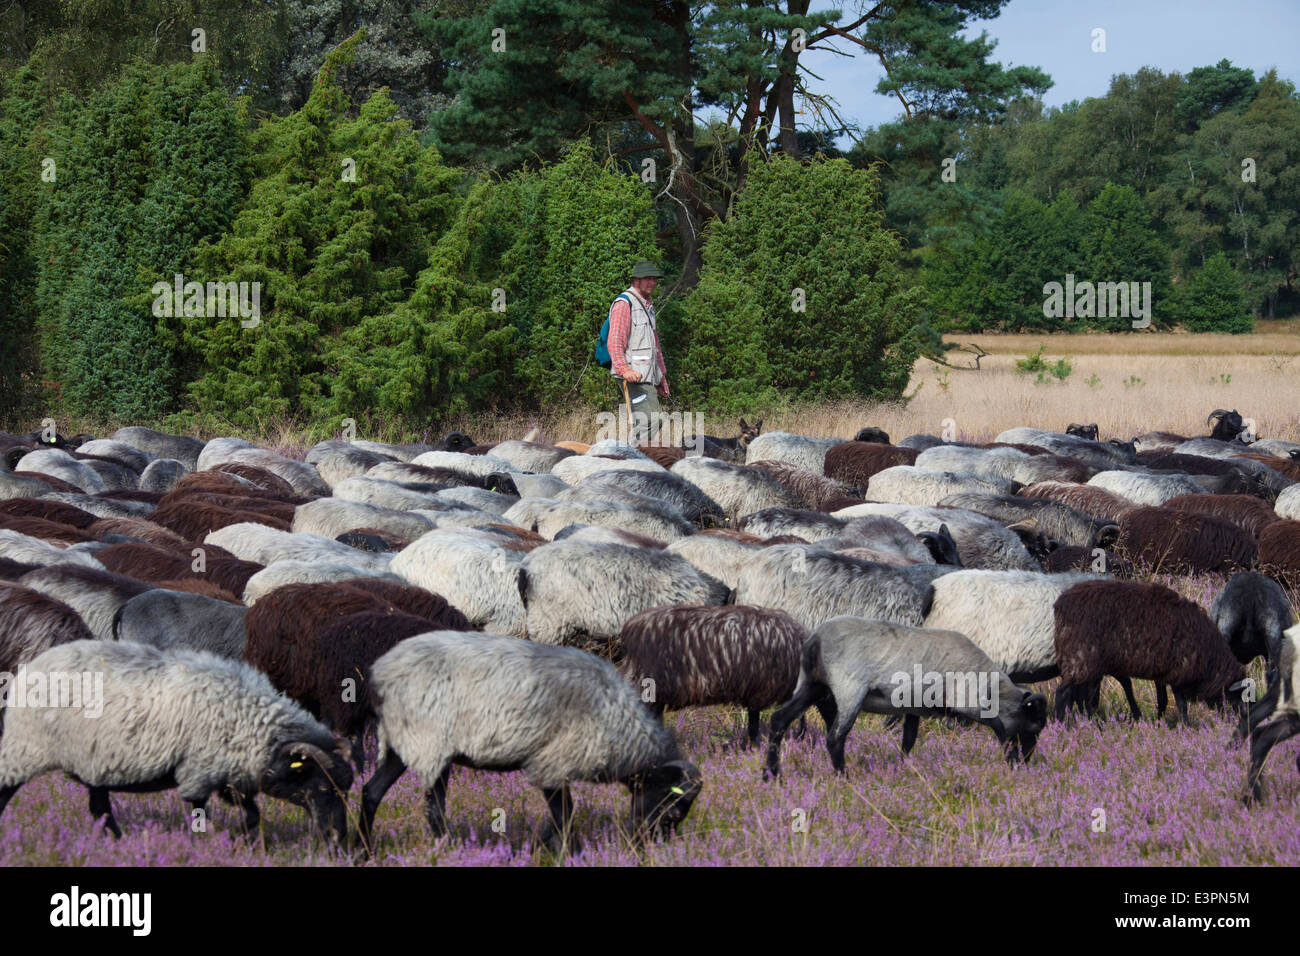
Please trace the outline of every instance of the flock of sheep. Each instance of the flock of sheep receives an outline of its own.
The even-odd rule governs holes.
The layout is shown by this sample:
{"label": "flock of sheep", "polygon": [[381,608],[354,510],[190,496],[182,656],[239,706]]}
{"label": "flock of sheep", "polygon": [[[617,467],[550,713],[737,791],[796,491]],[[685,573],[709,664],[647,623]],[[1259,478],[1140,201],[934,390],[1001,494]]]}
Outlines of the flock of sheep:
{"label": "flock of sheep", "polygon": [[[1126,441],[1098,441],[1096,426],[1071,425],[1065,434],[1017,427],[980,446],[918,433],[895,443],[872,427],[847,440],[744,431],[739,442],[709,442],[702,457],[669,447],[512,441],[484,447],[455,432],[436,446],[325,440],[298,461],[233,437],[204,441],[131,426],[109,437],[0,436],[0,681],[0,813],[27,780],[60,770],[88,788],[91,814],[117,835],[109,793],[175,789],[198,811],[214,793],[242,808],[247,831],[257,830],[259,792],[306,808],[315,834],[347,843],[349,789],[368,764],[367,731],[378,731],[377,767],[361,789],[357,835],[364,851],[374,848],[376,808],[407,768],[419,776],[433,833],[443,834],[450,766],[524,771],[549,804],[543,842],[572,848],[570,782],[623,782],[631,792],[630,838],[668,836],[687,816],[705,781],[661,721],[665,710],[720,704],[745,708],[751,745],[760,738],[760,711],[773,708],[764,776],[780,774],[780,744],[791,723],[816,706],[833,768],[843,772],[845,740],[861,711],[901,722],[903,753],[914,745],[921,716],[987,725],[1010,761],[1029,757],[1050,714],[1046,694],[1029,686],[1057,677],[1054,717],[1096,712],[1103,678],[1116,678],[1138,720],[1132,680],[1153,680],[1161,714],[1170,688],[1181,719],[1192,700],[1235,711],[1252,747],[1245,799],[1259,798],[1261,767],[1272,745],[1300,731],[1295,692],[1300,637],[1285,590],[1300,582],[1300,443],[1252,439],[1238,413],[1216,410],[1210,438],[1155,432]],[[1151,571],[1229,576],[1210,612],[1147,578]],[[899,675],[979,675],[989,682],[979,700],[949,683],[932,694],[899,698]],[[97,675],[103,701],[54,699],[60,675]],[[1257,692],[1246,665],[1263,656],[1267,684]],[[25,700],[40,684],[50,699]]]}

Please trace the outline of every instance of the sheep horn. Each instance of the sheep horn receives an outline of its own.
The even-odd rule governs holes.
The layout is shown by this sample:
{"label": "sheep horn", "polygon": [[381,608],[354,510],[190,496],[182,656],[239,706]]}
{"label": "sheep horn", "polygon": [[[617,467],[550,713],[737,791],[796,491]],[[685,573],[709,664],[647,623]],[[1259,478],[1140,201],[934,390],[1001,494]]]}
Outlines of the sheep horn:
{"label": "sheep horn", "polygon": [[1224,409],[1215,409],[1209,416],[1206,421],[1208,423],[1216,419],[1227,415],[1229,412]]}
{"label": "sheep horn", "polygon": [[1037,533],[1039,529],[1037,518],[1025,518],[1007,526],[1007,529],[1012,531],[1020,535]]}

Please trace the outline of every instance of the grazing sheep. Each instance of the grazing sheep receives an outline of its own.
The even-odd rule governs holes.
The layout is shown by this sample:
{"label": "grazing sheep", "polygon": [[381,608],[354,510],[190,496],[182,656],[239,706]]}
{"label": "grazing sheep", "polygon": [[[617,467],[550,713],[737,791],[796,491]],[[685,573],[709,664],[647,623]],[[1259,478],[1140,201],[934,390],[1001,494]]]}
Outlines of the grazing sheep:
{"label": "grazing sheep", "polygon": [[392,444],[370,441],[358,440],[351,443],[356,447],[362,450],[372,452],[399,461],[408,462],[426,452],[434,450],[433,446],[425,444]]}
{"label": "grazing sheep", "polygon": [[97,520],[94,515],[73,506],[40,498],[12,498],[0,502],[0,515],[19,517],[36,517],[66,525],[81,530],[86,530]]}
{"label": "grazing sheep", "polygon": [[[1251,756],[1245,800],[1248,804],[1262,798],[1260,779],[1266,758],[1274,746],[1300,732],[1300,709],[1297,705],[1295,688],[1300,681],[1300,626],[1294,626],[1285,631],[1277,661],[1278,676],[1270,682],[1268,693],[1251,707],[1249,716]],[[1300,771],[1300,759],[1296,767]]]}
{"label": "grazing sheep", "polygon": [[1118,549],[1131,560],[1145,563],[1154,571],[1169,573],[1229,572],[1253,566],[1258,548],[1253,536],[1229,520],[1212,515],[1164,508],[1136,508],[1121,517]]}
{"label": "grazing sheep", "polygon": [[645,461],[650,459],[643,451],[634,445],[617,439],[600,439],[587,450],[586,457],[611,457]]}
{"label": "grazing sheep", "polygon": [[322,478],[314,466],[305,462],[294,460],[265,449],[247,446],[213,448],[217,443],[235,441],[234,439],[215,439],[206,445],[199,459],[199,470],[206,470],[219,465],[238,464],[250,465],[274,474],[289,484],[296,495],[310,498],[330,495],[330,487]]}
{"label": "grazing sheep", "polygon": [[183,462],[175,459],[156,459],[150,462],[141,473],[138,481],[139,489],[167,493],[173,489],[178,481],[188,473]]}
{"label": "grazing sheep", "polygon": [[623,782],[633,794],[629,828],[637,839],[649,833],[668,835],[685,818],[702,786],[699,770],[681,759],[673,734],[662,726],[611,664],[577,649],[542,646],[495,635],[440,631],[403,640],[372,666],[373,693],[380,716],[380,766],[363,790],[360,830],[367,847],[372,845],[373,820],[382,798],[409,765],[426,791],[426,815],[435,837],[446,832],[445,803],[451,763],[493,770],[523,769],[530,782],[542,790],[552,819],[540,839],[557,850],[565,846],[573,806],[568,787],[573,781]]}
{"label": "grazing sheep", "polygon": [[119,535],[131,538],[166,549],[177,550],[184,550],[192,548],[191,544],[174,532],[146,519],[131,517],[129,518],[98,518],[87,528],[88,532],[102,539],[110,535]]}
{"label": "grazing sheep", "polygon": [[866,559],[894,565],[934,564],[938,559],[935,554],[943,554],[949,559],[945,563],[960,564],[955,543],[945,527],[936,532],[912,533],[906,525],[886,515],[866,515],[845,520],[843,526],[836,534],[816,540],[817,545],[828,550],[841,551],[852,549],[872,552],[874,556]]}
{"label": "grazing sheep", "polygon": [[240,559],[265,565],[288,559],[310,562],[315,561],[349,564],[358,569],[357,576],[388,571],[391,558],[388,554],[368,554],[322,536],[281,531],[258,523],[240,523],[217,529],[205,537],[204,543],[219,546]]}
{"label": "grazing sheep", "polygon": [[[686,449],[674,446],[650,445],[644,445],[639,447],[647,457],[665,469],[670,469],[672,465],[686,456]],[[743,461],[743,451],[737,456]],[[713,455],[710,457],[727,457],[723,455]]]}
{"label": "grazing sheep", "polygon": [[[410,464],[430,468],[437,468],[464,475],[470,478],[483,478],[495,472],[510,473],[521,471],[504,459],[491,455],[473,455],[452,451],[430,451],[417,456]],[[400,470],[404,467],[402,463],[387,463],[372,470],[372,474],[381,477],[388,477],[388,471]]]}
{"label": "grazing sheep", "polygon": [[403,511],[437,506],[441,500],[436,496],[450,486],[438,483],[395,480],[369,474],[343,480],[333,488],[335,500],[347,500],[392,510]]}
{"label": "grazing sheep", "polygon": [[748,466],[763,471],[772,477],[799,499],[802,507],[818,511],[832,510],[826,506],[853,495],[854,489],[843,483],[825,477],[821,474],[783,462],[764,460]]}
{"label": "grazing sheep", "polygon": [[413,540],[431,528],[433,523],[427,518],[412,511],[400,511],[359,502],[327,497],[298,506],[294,513],[291,530],[296,533],[310,533],[333,539],[347,530],[365,527]]}
{"label": "grazing sheep", "polygon": [[1127,499],[1091,485],[1052,481],[1044,481],[1026,487],[1018,494],[1027,498],[1046,498],[1068,506],[1076,510],[1106,521],[1117,522],[1123,515],[1137,506]]}
{"label": "grazing sheep", "polygon": [[384,581],[401,582],[401,578],[392,573],[371,568],[363,568],[351,563],[321,559],[310,560],[282,559],[273,562],[250,577],[242,595],[243,603],[251,607],[269,594],[285,586],[297,584],[317,584],[350,580],[363,576],[369,581]]}
{"label": "grazing sheep", "polygon": [[1279,519],[1273,508],[1259,498],[1233,494],[1195,494],[1169,498],[1162,506],[1167,509],[1211,515],[1230,521],[1256,539],[1263,529]]}
{"label": "grazing sheep", "polygon": [[272,518],[284,524],[290,524],[294,518],[296,506],[288,502],[269,498],[188,491],[179,496],[169,494],[161,497],[158,503],[160,507],[181,503],[213,505],[220,508],[238,512],[248,512]]}
{"label": "grazing sheep", "polygon": [[920,625],[925,613],[928,589],[918,588],[898,567],[859,560],[813,546],[785,544],[765,548],[741,571],[733,602],[784,610],[810,631],[832,617],[853,614]]}
{"label": "grazing sheep", "polygon": [[669,544],[666,550],[684,558],[699,571],[722,582],[729,588],[734,589],[738,584],[740,572],[764,545],[762,539],[742,532],[726,531],[698,532]]}
{"label": "grazing sheep", "polygon": [[518,592],[525,610],[528,639],[545,644],[574,643],[586,639],[605,643],[617,637],[629,618],[647,608],[664,605],[721,605],[727,602],[728,590],[722,583],[696,570],[687,560],[669,551],[568,539],[548,544],[531,551],[520,564],[517,577]]}
{"label": "grazing sheep", "polygon": [[331,584],[301,584],[285,586],[254,605],[245,620],[247,640],[243,658],[266,674],[277,688],[287,693],[338,734],[350,738],[359,770],[364,763],[363,730],[373,714],[368,685],[370,664],[402,639],[432,630],[470,630],[468,619],[442,598],[421,588],[393,583],[352,579]]}
{"label": "grazing sheep", "polygon": [[251,522],[283,532],[290,531],[290,521],[249,509],[234,509],[207,502],[184,498],[165,502],[149,515],[150,520],[177,533],[190,542],[198,542],[219,529]]}
{"label": "grazing sheep", "polygon": [[1017,467],[1024,462],[1030,460],[1032,456],[1013,448],[1005,447],[986,449],[971,446],[947,444],[925,450],[916,456],[914,467],[927,470],[971,474],[982,477],[1012,480]]}
{"label": "grazing sheep", "polygon": [[859,491],[866,488],[870,479],[876,474],[888,468],[904,465],[913,465],[920,453],[915,449],[864,442],[843,442],[827,451],[823,468],[824,476],[842,483],[852,489]]}
{"label": "grazing sheep", "polygon": [[1056,574],[1076,571],[1110,575],[1122,578],[1134,578],[1138,576],[1137,570],[1130,562],[1110,550],[1066,545],[1052,550],[1042,562],[1042,569],[1051,574]]}
{"label": "grazing sheep", "polygon": [[1099,439],[1099,429],[1096,423],[1088,425],[1071,423],[1066,429],[1066,434],[1075,436],[1095,441]]}
{"label": "grazing sheep", "polygon": [[793,720],[815,704],[827,726],[827,747],[833,768],[841,774],[845,770],[844,744],[860,712],[903,716],[902,752],[906,756],[915,742],[921,716],[950,717],[987,726],[996,735],[1009,762],[1030,758],[1046,719],[1046,696],[1016,685],[973,642],[958,632],[914,627],[881,620],[844,616],[828,620],[815,630],[803,647],[798,681],[792,699],[773,714],[764,777],[771,779],[780,775],[779,752],[784,733]]}
{"label": "grazing sheep", "polygon": [[447,489],[436,494],[436,498],[449,504],[466,506],[476,511],[487,512],[498,516],[503,515],[520,500],[518,495],[506,494],[470,486],[460,486]]}
{"label": "grazing sheep", "polygon": [[1054,678],[1059,672],[1056,659],[1054,605],[1063,592],[1077,583],[1098,578],[1090,574],[1048,574],[1018,571],[961,570],[934,580],[932,602],[924,622],[927,629],[958,630],[975,643],[994,663],[998,669],[1020,685]]}
{"label": "grazing sheep", "polygon": [[1131,471],[1103,471],[1093,476],[1086,484],[1090,487],[1096,487],[1120,496],[1137,505],[1159,506],[1169,499],[1181,495],[1204,493],[1204,489],[1190,476],[1175,473],[1163,474],[1148,474]]}
{"label": "grazing sheep", "polygon": [[155,456],[120,441],[109,439],[94,439],[83,444],[76,448],[77,454],[115,462],[128,469],[137,476],[142,473]]}
{"label": "grazing sheep", "polygon": [[1300,520],[1300,483],[1280,492],[1274,504],[1274,510],[1278,517],[1285,519]]}
{"label": "grazing sheep", "polygon": [[798,676],[800,651],[808,632],[782,611],[758,607],[730,606],[722,607],[662,607],[645,610],[628,620],[620,634],[625,656],[618,669],[638,690],[649,687],[651,708],[661,716],[665,710],[697,706],[738,705],[747,709],[749,744],[758,742],[760,712],[790,699]]}
{"label": "grazing sheep", "polygon": [[866,493],[872,501],[922,506],[935,506],[950,495],[967,492],[987,494],[1015,494],[1021,485],[1006,479],[984,478],[968,474],[932,471],[912,466],[895,466],[876,473],[870,480]]}
{"label": "grazing sheep", "polygon": [[340,482],[348,478],[362,475],[375,466],[384,462],[394,460],[390,457],[357,447],[346,441],[330,440],[318,444],[308,451],[305,461],[314,466],[323,481],[331,489]]}
{"label": "grazing sheep", "polygon": [[566,540],[618,544],[627,546],[660,550],[666,547],[665,542],[612,526],[600,525],[572,524],[557,532],[553,541]]}
{"label": "grazing sheep", "polygon": [[1253,451],[1240,453],[1229,461],[1237,468],[1259,476],[1274,495],[1300,481],[1300,454],[1295,458],[1279,458],[1268,455],[1255,454]]}
{"label": "grazing sheep", "polygon": [[70,526],[36,517],[0,515],[0,527],[49,542],[65,545],[88,542],[96,540],[94,536]]}
{"label": "grazing sheep", "polygon": [[192,554],[193,549],[180,551],[139,542],[112,544],[96,553],[96,560],[108,571],[133,577],[140,581],[157,585],[164,581],[180,579],[193,579],[206,580],[235,595],[242,594],[252,576],[262,569],[262,565],[204,551],[201,557]]}
{"label": "grazing sheep", "polygon": [[895,447],[911,449],[918,452],[947,443],[941,437],[925,433],[920,433],[907,436],[898,442]]}
{"label": "grazing sheep", "polygon": [[154,459],[171,459],[180,461],[185,467],[186,471],[198,471],[199,457],[205,446],[203,442],[192,437],[171,435],[139,426],[129,426],[118,430],[110,436],[113,440],[144,452]]}
{"label": "grazing sheep", "polygon": [[746,463],[750,464],[759,461],[781,461],[819,474],[823,473],[828,450],[844,442],[842,438],[821,439],[783,432],[767,432],[759,435],[750,441],[746,450]]}
{"label": "grazing sheep", "polygon": [[1261,456],[1273,456],[1285,459],[1291,457],[1291,453],[1300,449],[1300,443],[1278,439],[1258,439],[1250,445],[1251,452]]}
{"label": "grazing sheep", "polygon": [[653,510],[605,501],[568,501],[529,498],[522,500],[505,513],[504,519],[552,540],[560,530],[573,524],[605,524],[636,533],[667,543],[690,535],[695,529],[687,520],[667,507],[661,507]]}
{"label": "grazing sheep", "polygon": [[493,455],[506,461],[517,470],[525,472],[542,473],[549,473],[557,462],[574,454],[571,450],[559,448],[555,446],[533,442],[512,440],[503,442],[495,446],[492,451]]}
{"label": "grazing sheep", "polygon": [[[652,473],[663,473],[664,469],[649,458],[611,458],[582,455],[573,455],[556,463],[551,472],[553,476],[571,485],[576,485],[594,475],[617,470],[634,470]],[[692,459],[682,459],[687,462]]]}
{"label": "grazing sheep", "polygon": [[838,535],[846,527],[847,521],[818,511],[811,511],[792,508],[772,507],[748,514],[737,522],[737,529],[760,537],[768,537],[788,534],[795,535],[809,542]]}
{"label": "grazing sheep", "polygon": [[85,462],[79,461],[66,451],[55,448],[40,448],[26,454],[17,463],[13,471],[39,473],[59,479],[72,485],[84,493],[93,494],[107,490],[108,486],[100,475]]}
{"label": "grazing sheep", "polygon": [[[65,604],[39,592],[7,580],[0,584],[0,674],[13,674],[23,665],[51,647],[79,640],[91,640],[92,635],[79,615]],[[0,692],[0,708],[4,702],[4,695]],[[3,722],[0,714],[0,730]]]}
{"label": "grazing sheep", "polygon": [[1027,550],[1017,534],[991,518],[963,509],[936,507],[932,508],[882,503],[868,503],[838,511],[835,517],[850,518],[867,515],[883,515],[899,521],[915,534],[926,532],[939,532],[945,525],[955,541],[961,564],[968,568],[1035,571],[1041,568]]}
{"label": "grazing sheep", "polygon": [[430,531],[392,558],[391,570],[406,581],[440,595],[466,616],[473,626],[521,637],[525,634],[525,613],[518,589],[518,570],[528,548],[526,543],[490,532],[449,528]]}
{"label": "grazing sheep", "polygon": [[[1107,579],[1076,584],[1061,596],[1054,605],[1056,654],[1062,680],[1057,690],[1056,717],[1063,720],[1071,703],[1082,703],[1090,716],[1096,711],[1096,691],[1105,675],[1121,680],[1146,679],[1172,686],[1179,716],[1186,724],[1189,699],[1215,701],[1230,695],[1240,708],[1244,672],[1216,625],[1197,604],[1158,584]],[[1125,690],[1133,720],[1139,720],[1142,714],[1130,692]]]}
{"label": "grazing sheep", "polygon": [[701,456],[688,456],[675,464],[670,471],[696,486],[711,499],[729,516],[740,516],[772,507],[798,507],[798,498],[773,478],[760,470]]}
{"label": "grazing sheep", "polygon": [[149,518],[156,507],[148,502],[134,501],[76,493],[53,492],[44,496],[50,500],[72,505],[100,518]]}
{"label": "grazing sheep", "polygon": [[17,583],[66,604],[79,614],[94,638],[107,641],[113,639],[113,622],[120,607],[130,599],[148,590],[149,585],[127,576],[89,567],[65,564],[42,567],[23,576]]}
{"label": "grazing sheep", "polygon": [[1118,539],[1119,527],[1115,522],[1098,519],[1061,503],[1043,498],[1026,498],[1018,496],[967,494],[951,495],[939,502],[940,506],[961,508],[983,514],[1004,523],[1015,523],[1041,533],[1062,544],[1086,547],[1109,547]]}
{"label": "grazing sheep", "polygon": [[0,529],[0,557],[27,564],[32,564],[42,567],[56,565],[75,565],[102,570],[102,565],[90,554],[50,544],[40,539],[11,530]]}
{"label": "grazing sheep", "polygon": [[1287,588],[1300,589],[1300,520],[1280,520],[1271,524],[1261,532],[1258,541],[1258,559],[1260,568]]}
{"label": "grazing sheep", "polygon": [[[52,648],[30,662],[30,670],[51,673],[102,675],[102,700],[80,701],[81,706],[11,707],[6,710],[4,733],[0,740],[0,813],[23,784],[42,773],[61,769],[89,789],[91,815],[116,836],[121,836],[109,799],[110,792],[177,789],[192,808],[203,810],[212,791],[223,791],[241,804],[248,833],[258,828],[259,814],[254,798],[260,791],[309,810],[314,830],[341,842],[346,837],[346,807],[342,796],[351,786],[352,774],[328,731],[293,702],[275,692],[266,677],[244,663],[190,650],[164,650],[128,642],[77,641]],[[97,719],[85,719],[98,709]]]}
{"label": "grazing sheep", "polygon": [[995,439],[995,443],[1035,446],[1055,454],[1078,459],[1094,467],[1107,468],[1136,464],[1136,454],[1128,449],[1071,435],[1050,432],[1019,426],[1000,433]]}
{"label": "grazing sheep", "polygon": [[244,618],[248,608],[200,594],[153,588],[130,599],[120,606],[112,626],[114,640],[137,642],[163,649],[179,647],[208,652],[221,657],[236,659],[243,657],[245,642]]}
{"label": "grazing sheep", "polygon": [[1276,666],[1280,658],[1284,632],[1295,623],[1290,602],[1278,584],[1259,572],[1245,571],[1233,576],[1212,603],[1210,616],[1224,637],[1237,660],[1247,665],[1260,655],[1271,665]]}
{"label": "grazing sheep", "polygon": [[[675,473],[614,469],[604,471],[581,482],[579,487],[587,492],[597,489],[616,488],[659,501],[673,508],[694,525],[704,527],[715,525],[724,518],[723,508],[695,485]],[[555,497],[564,500],[563,496],[556,494],[545,497]]]}

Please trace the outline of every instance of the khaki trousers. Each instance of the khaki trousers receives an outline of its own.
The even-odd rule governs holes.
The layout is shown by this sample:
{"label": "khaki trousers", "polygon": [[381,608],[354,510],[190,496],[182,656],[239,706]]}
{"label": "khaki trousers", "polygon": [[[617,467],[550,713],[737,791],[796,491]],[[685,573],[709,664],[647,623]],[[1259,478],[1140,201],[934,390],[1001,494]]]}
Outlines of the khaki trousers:
{"label": "khaki trousers", "polygon": [[[632,416],[633,426],[628,440],[633,443],[640,442],[653,443],[659,433],[661,408],[656,386],[639,382],[635,383],[627,382],[627,387],[632,406]],[[620,401],[619,406],[620,421],[627,421],[626,405]]]}

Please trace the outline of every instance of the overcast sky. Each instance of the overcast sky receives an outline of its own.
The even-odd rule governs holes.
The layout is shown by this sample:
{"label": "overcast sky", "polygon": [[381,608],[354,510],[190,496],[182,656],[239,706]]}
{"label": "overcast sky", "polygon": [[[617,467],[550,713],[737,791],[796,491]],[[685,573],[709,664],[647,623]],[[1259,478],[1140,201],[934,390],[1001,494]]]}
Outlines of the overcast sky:
{"label": "overcast sky", "polygon": [[[1044,98],[1049,107],[1105,94],[1113,74],[1132,73],[1144,65],[1181,73],[1228,58],[1236,66],[1250,67],[1257,76],[1276,66],[1279,76],[1300,85],[1300,0],[1011,0],[997,19],[974,23],[971,36],[985,30],[997,43],[991,58],[1005,65],[1040,66],[1055,82]],[[839,101],[841,117],[864,128],[897,118],[901,112],[897,98],[873,93],[883,73],[876,61],[854,44],[839,39],[838,49],[859,51],[853,60],[816,50],[804,53],[800,61],[824,79],[812,85]],[[815,0],[813,9],[841,9],[845,15],[841,22],[852,22],[863,0],[844,0],[840,4]],[[1099,27],[1106,31],[1106,53],[1092,52],[1092,31]]]}

